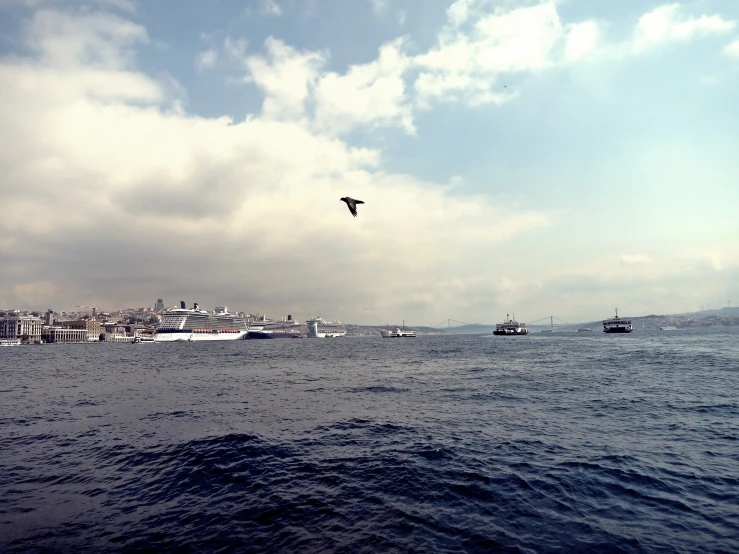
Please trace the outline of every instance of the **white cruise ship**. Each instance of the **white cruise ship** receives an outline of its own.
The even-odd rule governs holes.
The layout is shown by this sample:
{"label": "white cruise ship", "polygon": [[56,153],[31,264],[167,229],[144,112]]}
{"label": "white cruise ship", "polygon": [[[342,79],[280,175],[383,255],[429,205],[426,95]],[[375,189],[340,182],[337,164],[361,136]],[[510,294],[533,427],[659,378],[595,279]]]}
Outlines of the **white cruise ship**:
{"label": "white cruise ship", "polygon": [[307,320],[308,332],[308,338],[329,338],[344,337],[347,332],[343,324],[339,321],[327,321],[320,317],[315,317],[317,318]]}
{"label": "white cruise ship", "polygon": [[[302,338],[300,323],[291,316],[293,315],[289,315],[285,318],[284,316],[280,321],[273,321],[262,318],[262,320],[255,320],[255,325],[248,321],[248,331],[246,339],[264,339],[287,338]],[[257,326],[263,322],[264,324],[260,327]]]}
{"label": "white cruise ship", "polygon": [[609,318],[603,321],[603,331],[606,333],[631,333],[633,329],[631,320],[618,317],[617,308],[615,317]]}
{"label": "white cruise ship", "polygon": [[198,304],[194,302],[194,307],[190,310],[185,308],[185,303],[181,302],[181,309],[173,309],[165,312],[154,336],[154,342],[195,341],[236,340],[244,338],[248,331],[246,322],[244,318],[228,312],[227,307],[217,308],[213,313],[205,310],[200,310]]}

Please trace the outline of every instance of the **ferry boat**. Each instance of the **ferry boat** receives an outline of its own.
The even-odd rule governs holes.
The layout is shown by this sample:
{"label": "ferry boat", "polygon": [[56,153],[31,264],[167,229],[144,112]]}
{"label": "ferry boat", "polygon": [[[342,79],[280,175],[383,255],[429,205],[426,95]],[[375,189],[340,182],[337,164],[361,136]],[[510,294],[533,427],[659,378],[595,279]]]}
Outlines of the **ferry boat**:
{"label": "ferry boat", "polygon": [[603,331],[606,333],[631,333],[633,330],[631,319],[621,318],[618,317],[617,308],[615,317],[609,318],[603,321]]}
{"label": "ferry boat", "polygon": [[528,335],[528,330],[525,323],[520,323],[515,320],[515,313],[513,319],[510,318],[510,314],[506,314],[506,320],[502,323],[496,324],[496,328],[493,332],[494,335]]}
{"label": "ferry boat", "polygon": [[319,317],[307,320],[308,332],[308,338],[331,338],[344,337],[347,332],[343,324],[339,321],[329,321]]}
{"label": "ferry boat", "polygon": [[9,339],[7,338],[4,338],[0,339],[0,347],[20,346],[21,344],[21,339],[19,338],[13,338]]}
{"label": "ferry boat", "polygon": [[393,331],[386,329],[380,331],[383,338],[416,338],[416,332],[408,330],[405,330],[404,323],[402,329],[396,325]]}
{"label": "ferry boat", "polygon": [[262,319],[261,321],[266,321],[261,328],[256,328],[249,325],[246,339],[265,339],[288,338],[300,338],[302,335],[299,322],[292,317],[292,315],[288,315],[286,318],[284,317],[279,321],[275,321]]}
{"label": "ferry boat", "polygon": [[198,303],[194,303],[192,310],[185,309],[185,303],[182,301],[180,309],[173,309],[165,312],[161,322],[157,328],[154,337],[154,342],[197,341],[230,340],[236,340],[244,338],[248,331],[246,322],[244,318],[228,312],[227,307],[217,308],[212,312],[199,309]]}

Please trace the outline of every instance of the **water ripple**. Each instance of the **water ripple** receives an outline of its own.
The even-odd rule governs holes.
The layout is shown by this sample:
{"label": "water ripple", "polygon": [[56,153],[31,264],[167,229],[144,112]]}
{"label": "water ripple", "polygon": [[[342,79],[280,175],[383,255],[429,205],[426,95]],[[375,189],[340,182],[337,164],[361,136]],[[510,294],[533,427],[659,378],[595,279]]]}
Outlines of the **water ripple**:
{"label": "water ripple", "polygon": [[81,345],[0,350],[4,378],[0,408],[0,552],[293,552],[739,552],[739,467],[738,340],[737,330],[684,332],[680,341],[657,333],[619,337],[532,337],[515,341],[485,336],[421,337],[411,342],[361,338],[338,341],[237,341],[227,344],[154,345],[148,348],[112,348]]}

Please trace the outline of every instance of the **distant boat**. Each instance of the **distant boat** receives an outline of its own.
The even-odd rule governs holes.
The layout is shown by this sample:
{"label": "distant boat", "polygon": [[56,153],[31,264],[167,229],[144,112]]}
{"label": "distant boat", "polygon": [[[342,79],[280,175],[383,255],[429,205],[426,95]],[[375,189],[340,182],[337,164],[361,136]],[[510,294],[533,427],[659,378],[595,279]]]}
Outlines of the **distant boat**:
{"label": "distant boat", "polygon": [[592,329],[588,328],[581,328],[576,332],[580,333],[585,332],[592,332]]}
{"label": "distant boat", "polygon": [[506,319],[503,323],[496,324],[496,328],[493,332],[494,335],[528,335],[528,330],[525,323],[520,323],[515,320],[515,313],[513,319],[511,319],[509,314],[507,314]]}
{"label": "distant boat", "polygon": [[416,338],[416,333],[413,331],[405,330],[404,323],[402,329],[397,326],[391,331],[387,329],[381,330],[381,336],[384,338]]}
{"label": "distant boat", "polygon": [[668,331],[677,330],[677,327],[673,326],[662,326],[661,325],[660,330]]}

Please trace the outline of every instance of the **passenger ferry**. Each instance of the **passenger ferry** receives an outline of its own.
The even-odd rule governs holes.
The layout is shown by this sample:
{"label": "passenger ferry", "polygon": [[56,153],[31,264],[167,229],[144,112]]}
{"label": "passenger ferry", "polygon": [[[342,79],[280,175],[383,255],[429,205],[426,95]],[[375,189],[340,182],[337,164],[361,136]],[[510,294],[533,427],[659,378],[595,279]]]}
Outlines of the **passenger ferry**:
{"label": "passenger ferry", "polygon": [[609,318],[603,321],[603,331],[606,333],[631,333],[633,330],[631,319],[619,318],[618,315],[617,308],[615,317]]}
{"label": "passenger ferry", "polygon": [[528,330],[525,323],[520,323],[515,320],[515,313],[513,319],[510,318],[510,314],[506,314],[506,320],[502,323],[496,324],[496,328],[493,332],[494,335],[528,335]]}
{"label": "passenger ferry", "polygon": [[217,308],[212,312],[199,309],[198,303],[194,303],[193,309],[189,310],[185,308],[185,303],[181,302],[181,309],[173,309],[166,312],[154,335],[155,342],[234,340],[243,339],[248,331],[246,322],[244,318],[228,312],[227,307]]}
{"label": "passenger ferry", "polygon": [[308,338],[331,338],[344,337],[347,332],[343,324],[339,321],[327,321],[320,317],[307,320],[308,332]]}
{"label": "passenger ferry", "polygon": [[0,347],[20,346],[21,344],[21,339],[19,338],[13,338],[9,339],[5,338],[1,338],[3,339],[0,339]]}
{"label": "passenger ferry", "polygon": [[416,334],[414,331],[406,330],[405,331],[404,322],[402,329],[397,326],[392,330],[385,329],[380,331],[383,338],[416,338]]}

